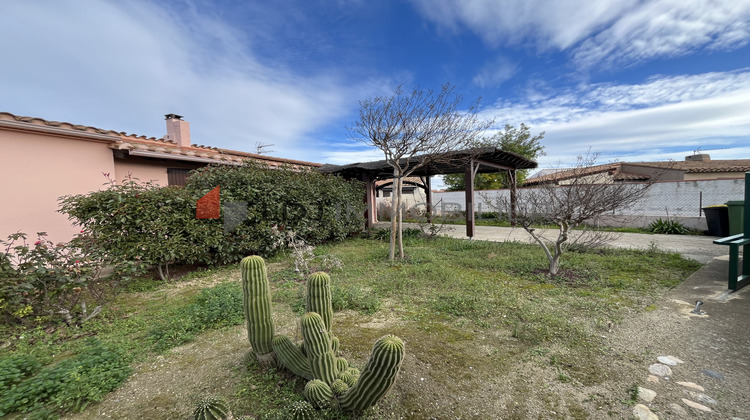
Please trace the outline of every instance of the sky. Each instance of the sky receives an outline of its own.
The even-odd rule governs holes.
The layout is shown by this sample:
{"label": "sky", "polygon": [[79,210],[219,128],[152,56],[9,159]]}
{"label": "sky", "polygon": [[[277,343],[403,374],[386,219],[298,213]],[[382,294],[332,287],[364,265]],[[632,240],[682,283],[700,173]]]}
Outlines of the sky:
{"label": "sky", "polygon": [[300,0],[248,1],[194,0],[23,0],[4,0],[0,17],[0,111],[154,137],[166,135],[164,115],[175,112],[191,123],[192,143],[251,152],[260,144],[272,145],[270,155],[313,162],[341,164],[383,159],[383,153],[352,138],[348,130],[359,117],[359,101],[392,95],[396,86],[436,90],[448,82],[464,97],[466,107],[481,97],[479,116],[495,122],[488,136],[507,125],[528,124],[533,134],[544,132],[545,156],[538,157],[539,169],[570,166],[580,154],[597,153],[599,162],[677,160],[700,151],[716,159],[750,159],[750,0]]}

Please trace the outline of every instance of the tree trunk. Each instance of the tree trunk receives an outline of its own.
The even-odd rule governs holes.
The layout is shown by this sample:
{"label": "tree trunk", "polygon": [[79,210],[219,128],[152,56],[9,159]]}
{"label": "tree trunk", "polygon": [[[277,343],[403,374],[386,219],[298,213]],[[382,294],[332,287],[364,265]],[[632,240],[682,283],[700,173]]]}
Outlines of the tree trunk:
{"label": "tree trunk", "polygon": [[516,170],[509,170],[508,175],[510,191],[510,215],[509,215],[511,226],[517,226],[517,185]]}
{"label": "tree trunk", "polygon": [[394,192],[392,204],[391,221],[391,230],[389,252],[389,260],[395,260],[395,255],[396,241],[398,225],[398,214],[400,202],[400,190],[397,189],[395,185],[399,177],[399,173],[397,169],[394,168]]}
{"label": "tree trunk", "polygon": [[403,235],[403,214],[401,206],[402,206],[402,189],[403,181],[402,177],[399,177],[397,182],[398,200],[397,214],[398,232],[397,240],[398,242],[399,258],[404,260]]}

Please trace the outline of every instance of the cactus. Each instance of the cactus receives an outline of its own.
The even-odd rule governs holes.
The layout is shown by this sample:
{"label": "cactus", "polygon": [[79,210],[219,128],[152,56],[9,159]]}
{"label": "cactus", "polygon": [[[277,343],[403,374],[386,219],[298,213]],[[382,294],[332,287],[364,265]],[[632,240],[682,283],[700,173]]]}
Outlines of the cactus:
{"label": "cactus", "polygon": [[337,380],[341,380],[346,383],[349,387],[353,387],[356,382],[357,378],[351,373],[347,371],[344,371],[339,373],[338,378]]}
{"label": "cactus", "polygon": [[306,306],[306,312],[314,312],[320,315],[324,323],[326,331],[331,332],[331,323],[333,315],[332,304],[332,299],[330,285],[330,277],[324,272],[317,272],[310,275],[307,281]]}
{"label": "cactus", "polygon": [[[375,404],[389,391],[395,380],[403,359],[404,344],[398,337],[390,335],[384,336],[375,343],[370,359],[362,372],[353,367],[342,357],[337,357],[339,349],[339,339],[331,333],[332,312],[330,278],[326,273],[313,273],[307,281],[306,311],[301,320],[303,342],[296,346],[289,337],[282,335],[274,336],[274,328],[272,320],[269,287],[263,259],[255,256],[243,259],[241,263],[243,286],[243,300],[249,340],[255,356],[262,365],[268,365],[278,358],[279,363],[295,374],[308,380],[303,393],[309,403],[318,408],[328,407],[358,412]],[[309,418],[309,411],[301,406],[289,412],[287,418]]]}
{"label": "cactus", "polygon": [[242,276],[243,296],[243,303],[248,335],[248,339],[259,362],[263,367],[273,364],[274,360],[272,341],[274,334],[274,326],[271,316],[271,303],[268,279],[267,279],[265,263],[261,256],[250,256],[243,259],[240,264]]}
{"label": "cactus", "polygon": [[313,312],[309,312],[303,315],[301,323],[303,337],[306,344],[307,355],[314,378],[322,380],[327,384],[331,384],[336,378],[337,374],[335,357],[331,348],[330,337],[326,330],[322,319],[319,314]]}
{"label": "cactus", "polygon": [[291,339],[284,335],[278,335],[272,339],[272,343],[273,349],[279,362],[282,365],[296,375],[309,380],[313,379],[313,376],[308,359],[297,346],[292,343]]}
{"label": "cactus", "polygon": [[401,339],[393,335],[386,335],[378,340],[373,347],[372,354],[355,385],[340,397],[339,402],[341,409],[359,412],[377,403],[388,391],[394,382],[403,360],[404,350],[404,345]]}
{"label": "cactus", "polygon": [[333,397],[333,393],[329,386],[324,382],[320,380],[315,379],[308,382],[305,387],[303,392],[306,399],[313,405],[319,408],[324,408],[329,406]]}
{"label": "cactus", "polygon": [[345,391],[349,389],[349,385],[344,381],[340,379],[336,379],[331,385],[330,387],[334,395],[340,395],[344,393]]}
{"label": "cactus", "polygon": [[331,343],[332,351],[334,352],[334,356],[339,354],[339,348],[340,342],[338,338],[329,333],[330,339],[331,339]]}
{"label": "cactus", "polygon": [[296,401],[290,404],[286,418],[293,420],[310,420],[314,419],[314,414],[315,410],[313,406],[307,401]]}
{"label": "cactus", "polygon": [[224,420],[232,418],[232,415],[227,402],[225,399],[218,397],[208,397],[197,402],[196,407],[193,413],[193,418],[196,420]]}
{"label": "cactus", "polygon": [[338,372],[342,372],[347,370],[349,366],[347,360],[342,357],[337,357],[336,360],[337,370]]}

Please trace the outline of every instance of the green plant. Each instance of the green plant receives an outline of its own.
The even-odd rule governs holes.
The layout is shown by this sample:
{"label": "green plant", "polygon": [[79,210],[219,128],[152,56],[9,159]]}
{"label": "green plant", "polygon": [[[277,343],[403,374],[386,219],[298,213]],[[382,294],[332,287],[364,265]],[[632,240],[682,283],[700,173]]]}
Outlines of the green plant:
{"label": "green plant", "polygon": [[305,401],[293,401],[289,406],[287,414],[287,418],[291,420],[310,420],[314,418],[315,411],[313,406],[309,402]]}
{"label": "green plant", "polygon": [[354,385],[341,396],[339,402],[341,409],[359,412],[376,404],[388,391],[394,383],[402,362],[404,354],[404,345],[401,339],[393,335],[386,335],[378,340],[374,345],[371,356]]}
{"label": "green plant", "polygon": [[207,397],[198,401],[193,412],[193,420],[225,420],[233,418],[228,403],[224,398],[216,397]]}
{"label": "green plant", "polygon": [[[28,243],[26,234],[20,232],[9,236],[7,241],[0,240],[0,320],[9,323],[32,324],[50,320],[55,321],[62,319],[68,324],[82,324],[97,316],[106,304],[118,294],[120,286],[128,282],[136,271],[132,263],[114,260],[100,251],[97,241],[82,233],[67,243],[52,244],[44,232],[37,233],[37,239],[32,245]],[[112,268],[112,274],[107,276],[102,275],[105,267]]]}
{"label": "green plant", "polygon": [[243,295],[243,306],[247,325],[248,339],[260,364],[264,366],[271,365],[274,361],[274,355],[272,345],[272,340],[274,336],[274,326],[271,316],[271,298],[264,259],[259,256],[250,256],[243,259],[240,264],[242,277]]}
{"label": "green plant", "polygon": [[[301,317],[301,328],[304,342],[298,347],[287,336],[279,335],[271,340],[272,346],[279,363],[290,371],[309,380],[305,386],[304,395],[311,404],[321,408],[331,406],[351,411],[361,411],[375,404],[383,397],[395,380],[403,358],[403,342],[397,337],[389,335],[382,338],[375,343],[370,359],[362,373],[351,367],[344,358],[335,356],[338,352],[338,339],[330,332],[330,320],[332,316],[332,302],[329,276],[323,272],[312,274],[308,280],[306,303],[307,312]],[[243,285],[247,283],[244,279],[252,274],[254,281],[266,284],[255,286],[256,290],[268,290],[268,282],[262,257],[248,257],[242,260]],[[252,325],[259,321],[250,318],[254,316],[259,316],[264,326],[266,318],[270,319],[270,304],[263,303],[263,310],[246,310],[247,324]],[[328,324],[320,314],[309,310],[321,311],[329,319]],[[252,261],[254,269],[248,271],[246,261]],[[246,293],[246,301],[250,301],[253,295]],[[248,336],[255,333],[248,328]]]}
{"label": "green plant", "polygon": [[[92,402],[98,401],[107,393],[119,387],[132,371],[129,365],[130,359],[121,349],[90,338],[80,353],[75,356],[46,367],[39,369],[39,364],[32,359],[25,357],[12,356],[8,359],[0,359],[0,377],[5,378],[0,389],[0,416],[15,412],[30,413],[38,410],[55,409],[62,412],[71,411],[82,411]],[[26,372],[22,375],[18,374],[19,370]]]}
{"label": "green plant", "polygon": [[674,220],[664,220],[660,218],[659,219],[651,223],[649,227],[649,231],[653,233],[660,234],[678,234],[683,235],[689,233],[689,229],[682,224],[678,221]]}
{"label": "green plant", "polygon": [[331,332],[331,321],[333,316],[332,299],[330,284],[330,278],[327,273],[319,272],[310,275],[307,280],[307,288],[306,311],[316,313],[322,318],[326,331]]}

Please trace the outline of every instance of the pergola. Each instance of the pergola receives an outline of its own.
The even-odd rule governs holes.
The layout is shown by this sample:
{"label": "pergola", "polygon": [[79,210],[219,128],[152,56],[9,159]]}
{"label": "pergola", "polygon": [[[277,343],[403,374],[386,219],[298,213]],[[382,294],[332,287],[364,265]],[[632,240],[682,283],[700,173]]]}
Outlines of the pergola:
{"label": "pergola", "polygon": [[[423,183],[422,188],[426,189],[427,207],[431,212],[432,206],[432,198],[430,177],[434,175],[441,175],[459,173],[465,173],[466,229],[468,237],[474,237],[474,178],[476,174],[503,171],[509,171],[514,180],[518,169],[532,169],[537,167],[537,163],[516,154],[492,147],[461,150],[438,156],[427,155],[415,156],[408,161],[410,167],[416,166],[427,160],[428,162],[420,166],[408,176],[422,177]],[[348,179],[357,179],[366,183],[366,208],[365,215],[367,228],[373,226],[376,221],[376,181],[394,178],[393,167],[385,160],[341,165],[324,165],[317,170],[324,173],[336,174]],[[407,159],[401,159],[402,166],[407,163]]]}

